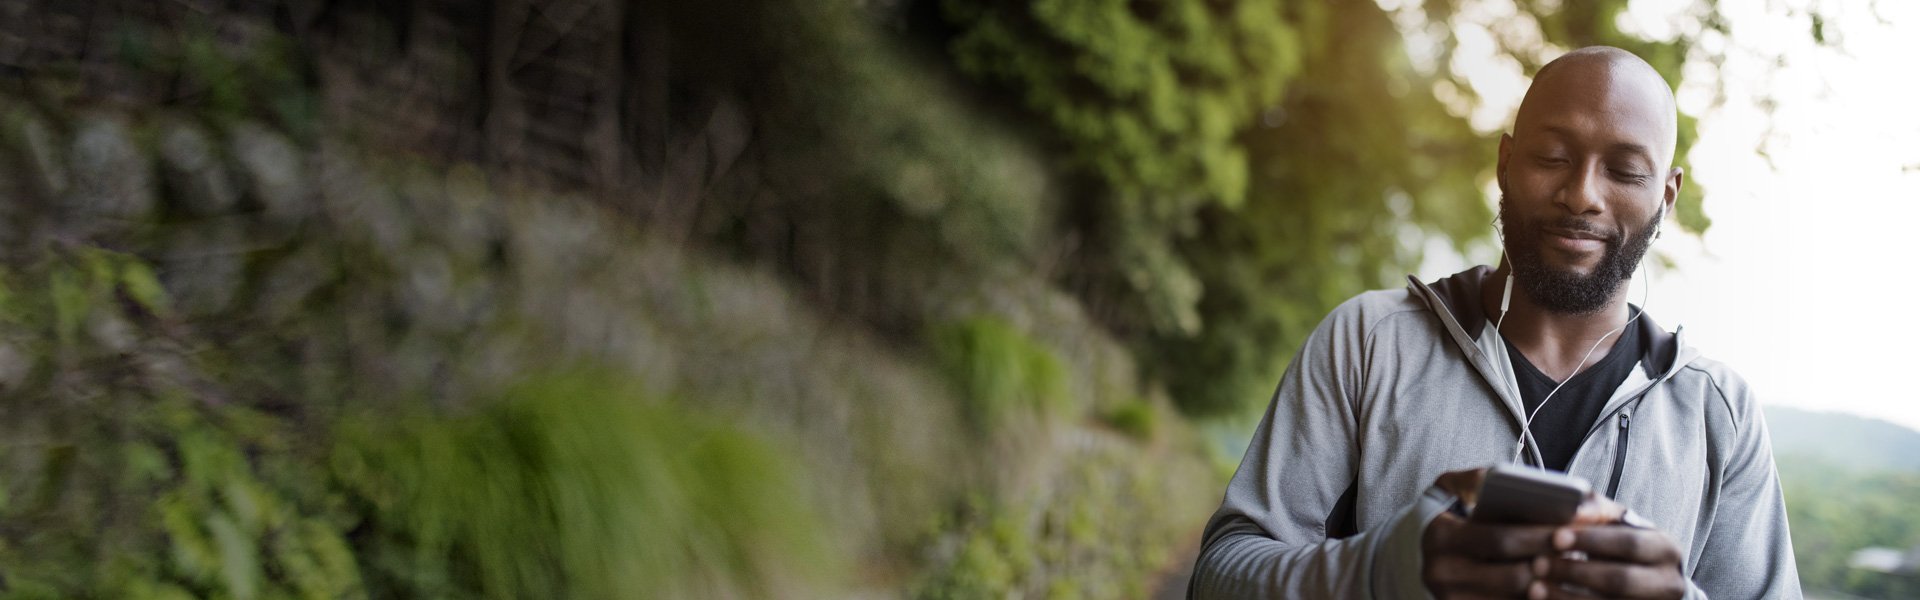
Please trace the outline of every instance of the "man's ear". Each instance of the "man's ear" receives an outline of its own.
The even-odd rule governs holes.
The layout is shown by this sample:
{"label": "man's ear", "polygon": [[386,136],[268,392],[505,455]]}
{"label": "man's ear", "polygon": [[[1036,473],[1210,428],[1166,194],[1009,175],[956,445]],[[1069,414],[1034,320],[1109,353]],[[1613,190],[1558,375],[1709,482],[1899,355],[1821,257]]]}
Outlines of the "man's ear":
{"label": "man's ear", "polygon": [[1498,149],[1496,175],[1497,183],[1502,194],[1507,193],[1507,172],[1513,141],[1511,134],[1503,133],[1501,137]]}
{"label": "man's ear", "polygon": [[1677,199],[1678,192],[1683,184],[1684,174],[1682,167],[1673,167],[1666,178],[1662,202],[1666,205],[1667,212],[1671,214]]}

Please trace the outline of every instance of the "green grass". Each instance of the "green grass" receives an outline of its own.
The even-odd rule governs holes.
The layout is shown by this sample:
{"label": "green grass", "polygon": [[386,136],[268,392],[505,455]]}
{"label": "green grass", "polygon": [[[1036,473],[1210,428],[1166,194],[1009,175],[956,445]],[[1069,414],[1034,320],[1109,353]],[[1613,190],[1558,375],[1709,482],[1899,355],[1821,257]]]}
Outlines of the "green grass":
{"label": "green grass", "polygon": [[1070,405],[1064,366],[1052,350],[1004,321],[991,317],[976,317],[934,328],[931,335],[939,365],[964,398],[967,418],[977,432],[991,433],[1017,417],[1056,416]]}
{"label": "green grass", "polygon": [[393,536],[370,556],[376,576],[400,589],[443,590],[489,598],[557,597],[616,598],[763,596],[818,582],[838,569],[802,486],[804,471],[781,448],[744,429],[648,398],[629,381],[604,374],[580,372],[537,378],[513,389],[502,401],[455,420],[420,416],[394,424],[369,421],[343,436],[334,464],[342,481],[372,503],[377,526]]}

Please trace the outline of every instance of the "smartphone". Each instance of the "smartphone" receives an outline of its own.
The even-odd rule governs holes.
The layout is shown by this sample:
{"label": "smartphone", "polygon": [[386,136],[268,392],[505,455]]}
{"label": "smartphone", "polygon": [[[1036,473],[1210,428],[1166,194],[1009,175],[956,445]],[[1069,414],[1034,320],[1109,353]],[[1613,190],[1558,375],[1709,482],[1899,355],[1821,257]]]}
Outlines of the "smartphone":
{"label": "smartphone", "polygon": [[1476,505],[1472,509],[1470,521],[1494,524],[1558,525],[1571,522],[1581,504],[1591,491],[1591,483],[1580,477],[1536,468],[1509,464],[1490,468],[1482,482]]}

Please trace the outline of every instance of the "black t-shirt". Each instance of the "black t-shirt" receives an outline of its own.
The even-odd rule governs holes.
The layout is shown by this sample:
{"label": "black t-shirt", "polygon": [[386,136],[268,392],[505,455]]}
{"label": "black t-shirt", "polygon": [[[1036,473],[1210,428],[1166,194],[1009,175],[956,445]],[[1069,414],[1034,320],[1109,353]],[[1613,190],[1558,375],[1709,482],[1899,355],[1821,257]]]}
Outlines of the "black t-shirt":
{"label": "black t-shirt", "polygon": [[[1644,343],[1637,327],[1630,324],[1618,334],[1619,338],[1604,357],[1588,360],[1597,362],[1576,374],[1558,392],[1553,392],[1558,383],[1540,371],[1510,342],[1506,342],[1524,405],[1530,415],[1538,408],[1530,427],[1548,468],[1559,471],[1565,470],[1607,402],[1629,375],[1643,353]],[[1538,409],[1541,402],[1551,391],[1553,396],[1543,409]]]}

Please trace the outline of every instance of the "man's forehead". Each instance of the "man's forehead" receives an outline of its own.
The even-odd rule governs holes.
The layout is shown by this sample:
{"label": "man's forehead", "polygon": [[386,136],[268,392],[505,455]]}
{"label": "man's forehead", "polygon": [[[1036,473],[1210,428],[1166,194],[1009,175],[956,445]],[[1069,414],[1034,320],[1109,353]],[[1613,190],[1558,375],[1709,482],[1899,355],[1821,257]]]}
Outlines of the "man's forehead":
{"label": "man's forehead", "polygon": [[1514,134],[1518,137],[1544,136],[1574,139],[1613,146],[1634,145],[1642,147],[1656,161],[1671,162],[1676,128],[1674,106],[1670,90],[1658,73],[1639,59],[1621,51],[1606,49],[1611,51],[1567,55],[1543,68],[1530,87],[1516,117]]}

